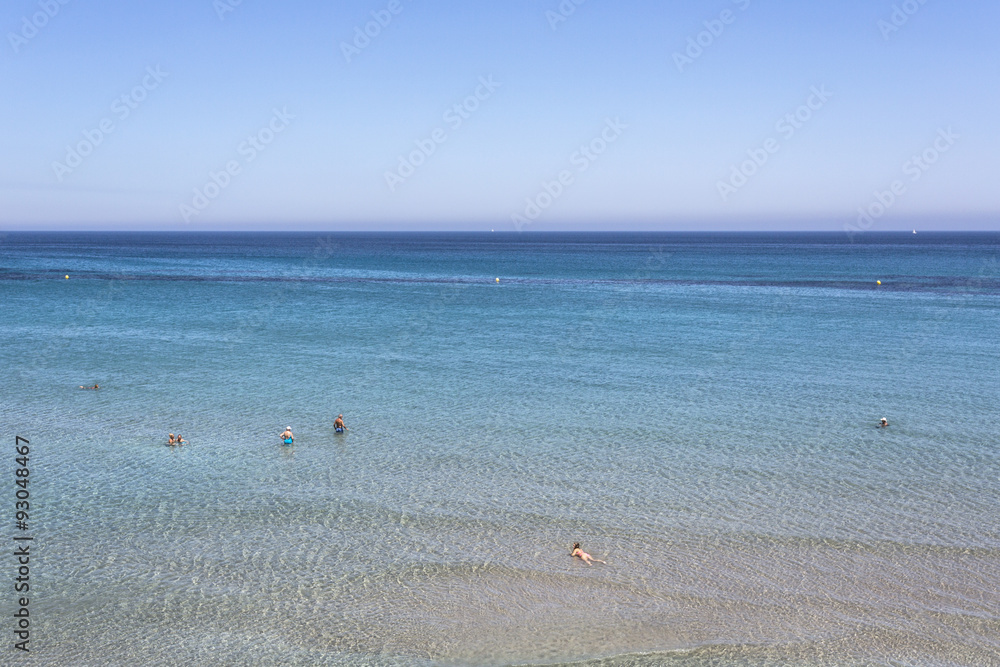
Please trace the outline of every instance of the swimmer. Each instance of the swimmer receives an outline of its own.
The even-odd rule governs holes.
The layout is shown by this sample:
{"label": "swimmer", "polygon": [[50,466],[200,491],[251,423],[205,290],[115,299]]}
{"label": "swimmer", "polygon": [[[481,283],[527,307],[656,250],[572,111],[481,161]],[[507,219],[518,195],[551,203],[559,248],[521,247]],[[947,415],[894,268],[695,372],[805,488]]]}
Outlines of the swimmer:
{"label": "swimmer", "polygon": [[879,428],[884,428],[888,426],[889,424],[886,418],[883,417],[880,421]]}
{"label": "swimmer", "polygon": [[93,386],[81,386],[78,388],[82,389],[93,390],[97,390],[99,389],[99,385],[95,383]]}
{"label": "swimmer", "polygon": [[168,436],[168,443],[166,443],[170,446],[173,446],[177,444],[177,442],[173,433],[169,433]]}
{"label": "swimmer", "polygon": [[592,566],[592,562],[594,561],[606,564],[606,561],[594,558],[589,554],[580,548],[580,543],[575,543],[573,546],[573,550],[570,556],[578,558],[584,562],[589,566]]}
{"label": "swimmer", "polygon": [[176,439],[176,445],[182,445],[187,444],[187,441],[183,439],[181,435],[178,434],[177,438]]}
{"label": "swimmer", "polygon": [[294,436],[291,430],[290,425],[279,437],[287,444],[292,444],[294,440]]}
{"label": "swimmer", "polygon": [[342,414],[339,414],[334,423],[334,427],[336,432],[344,432],[348,430],[344,423]]}

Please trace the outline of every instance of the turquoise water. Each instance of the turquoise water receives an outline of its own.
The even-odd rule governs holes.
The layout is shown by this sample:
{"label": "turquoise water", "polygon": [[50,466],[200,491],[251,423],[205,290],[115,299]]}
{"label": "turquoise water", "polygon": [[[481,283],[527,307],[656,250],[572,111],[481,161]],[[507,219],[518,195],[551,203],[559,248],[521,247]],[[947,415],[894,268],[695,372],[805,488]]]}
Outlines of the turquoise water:
{"label": "turquoise water", "polygon": [[[14,435],[30,438],[32,448],[33,660],[42,664],[651,665],[997,665],[1000,652],[1000,234],[841,235],[763,234],[323,234],[11,234],[0,240],[0,360],[7,381],[2,391],[3,479],[12,480]],[[574,541],[609,564],[589,567],[567,556]],[[181,433],[190,445],[166,448],[166,433]],[[342,412],[350,432],[335,436],[331,421]],[[289,425],[296,445],[284,448],[277,437]],[[12,592],[0,600],[13,613]]]}

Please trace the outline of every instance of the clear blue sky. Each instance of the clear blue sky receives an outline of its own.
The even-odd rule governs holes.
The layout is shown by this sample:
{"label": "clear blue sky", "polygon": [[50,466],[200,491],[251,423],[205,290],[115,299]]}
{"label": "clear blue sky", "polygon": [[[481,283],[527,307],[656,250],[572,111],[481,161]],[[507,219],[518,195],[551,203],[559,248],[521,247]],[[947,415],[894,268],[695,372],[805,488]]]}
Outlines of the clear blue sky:
{"label": "clear blue sky", "polygon": [[680,229],[837,229],[859,221],[881,231],[906,227],[999,229],[1000,4],[993,0],[719,0],[705,1],[510,0],[480,3],[439,0],[284,0],[177,0],[162,3],[68,0],[6,0],[0,10],[0,122],[0,228],[5,229]]}

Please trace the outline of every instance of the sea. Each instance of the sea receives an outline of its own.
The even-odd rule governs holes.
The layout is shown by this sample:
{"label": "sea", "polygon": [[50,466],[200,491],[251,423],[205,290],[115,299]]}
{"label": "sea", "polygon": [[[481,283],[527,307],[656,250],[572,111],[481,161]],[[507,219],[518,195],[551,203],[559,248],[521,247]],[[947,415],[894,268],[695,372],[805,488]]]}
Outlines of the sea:
{"label": "sea", "polygon": [[[1000,654],[1000,233],[19,233],[0,237],[0,585],[0,663],[47,665],[536,665],[701,667],[794,665],[997,666]],[[14,592],[21,568],[14,549],[30,546],[29,594]],[[28,655],[16,645],[22,607],[30,613]],[[587,564],[569,555],[575,542],[603,563]],[[167,447],[168,432],[183,436],[188,445]],[[290,447],[278,438],[287,426],[296,434]],[[349,431],[333,432],[340,413]]]}

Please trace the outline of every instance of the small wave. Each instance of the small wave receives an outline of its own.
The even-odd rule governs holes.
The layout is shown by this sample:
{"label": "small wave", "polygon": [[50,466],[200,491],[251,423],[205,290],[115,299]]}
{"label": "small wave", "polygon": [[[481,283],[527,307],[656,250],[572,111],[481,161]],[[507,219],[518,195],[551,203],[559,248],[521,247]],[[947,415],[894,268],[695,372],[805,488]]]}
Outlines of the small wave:
{"label": "small wave", "polygon": [[[948,294],[1000,294],[1000,279],[985,278],[934,276],[906,276],[894,278],[889,277],[879,285],[871,281],[824,279],[783,280],[750,278],[740,279],[651,278],[647,279],[621,278],[581,278],[577,277],[547,278],[512,277],[503,279],[503,284],[561,286],[656,287],[713,287],[768,288],[819,290],[906,292],[928,292]],[[174,282],[235,283],[352,284],[431,284],[454,285],[492,284],[493,277],[480,276],[358,276],[222,275],[111,273],[74,273],[73,278],[79,280]],[[48,271],[34,273],[20,272],[0,268],[0,281],[64,280],[64,273]]]}

